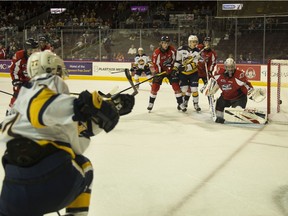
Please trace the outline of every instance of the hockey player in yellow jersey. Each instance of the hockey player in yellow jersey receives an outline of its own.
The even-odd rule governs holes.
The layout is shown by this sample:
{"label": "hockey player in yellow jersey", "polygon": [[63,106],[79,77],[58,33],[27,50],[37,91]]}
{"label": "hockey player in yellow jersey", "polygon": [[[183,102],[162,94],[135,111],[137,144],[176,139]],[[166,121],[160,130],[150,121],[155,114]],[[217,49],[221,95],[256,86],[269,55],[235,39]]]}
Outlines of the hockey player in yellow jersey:
{"label": "hockey player in yellow jersey", "polygon": [[66,215],[73,216],[87,216],[88,214],[93,176],[93,170],[91,162],[83,154],[89,145],[91,137],[103,130],[108,133],[118,124],[119,116],[130,113],[134,105],[134,96],[126,94],[120,94],[118,98],[105,100],[96,92],[91,93],[87,91],[81,92],[78,98],[69,95],[69,90],[62,77],[66,75],[65,66],[62,59],[52,52],[48,51],[38,52],[31,55],[28,60],[27,71],[31,79],[20,91],[14,106],[16,112],[4,119],[2,130],[1,139],[8,146],[2,158],[2,162],[5,173],[0,199],[0,216],[40,216],[66,208]]}

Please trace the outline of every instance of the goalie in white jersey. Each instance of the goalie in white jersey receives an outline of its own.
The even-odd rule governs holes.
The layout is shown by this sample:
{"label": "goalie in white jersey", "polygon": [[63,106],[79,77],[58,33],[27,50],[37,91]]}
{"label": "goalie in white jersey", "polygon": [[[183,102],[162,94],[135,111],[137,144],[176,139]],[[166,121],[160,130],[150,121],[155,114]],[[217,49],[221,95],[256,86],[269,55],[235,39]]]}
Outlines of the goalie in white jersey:
{"label": "goalie in white jersey", "polygon": [[84,216],[88,215],[91,192],[91,186],[93,178],[93,170],[89,159],[82,155],[89,145],[91,137],[103,130],[109,132],[118,124],[119,116],[131,112],[134,105],[134,97],[130,95],[120,94],[117,99],[106,101],[96,92],[90,93],[86,91],[81,92],[78,98],[69,95],[69,90],[62,78],[65,74],[65,67],[62,59],[50,51],[36,52],[28,59],[27,70],[32,80],[21,88],[14,106],[16,113],[6,117],[3,123],[1,140],[8,145],[2,160],[5,173],[0,200],[0,216],[39,216],[65,208],[68,216]]}

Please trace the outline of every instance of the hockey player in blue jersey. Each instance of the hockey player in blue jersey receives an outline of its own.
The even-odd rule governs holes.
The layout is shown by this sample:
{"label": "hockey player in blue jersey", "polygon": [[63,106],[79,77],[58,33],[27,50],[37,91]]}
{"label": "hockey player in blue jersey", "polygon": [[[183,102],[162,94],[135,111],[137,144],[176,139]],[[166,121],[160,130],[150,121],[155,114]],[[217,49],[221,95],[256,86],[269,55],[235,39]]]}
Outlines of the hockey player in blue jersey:
{"label": "hockey player in blue jersey", "polygon": [[103,99],[96,91],[92,93],[85,91],[81,92],[78,98],[69,95],[69,89],[62,78],[65,74],[65,67],[62,59],[49,50],[32,54],[29,58],[27,66],[27,71],[32,80],[22,87],[14,106],[16,113],[6,117],[3,123],[1,141],[6,143],[7,148],[2,158],[2,162],[5,173],[0,199],[0,216],[40,216],[66,208],[66,216],[87,216],[88,214],[93,176],[93,169],[90,160],[83,155],[90,142],[90,137],[95,135],[101,131],[110,132],[117,124],[120,116],[131,112],[134,105],[134,96],[121,93],[117,99]]}

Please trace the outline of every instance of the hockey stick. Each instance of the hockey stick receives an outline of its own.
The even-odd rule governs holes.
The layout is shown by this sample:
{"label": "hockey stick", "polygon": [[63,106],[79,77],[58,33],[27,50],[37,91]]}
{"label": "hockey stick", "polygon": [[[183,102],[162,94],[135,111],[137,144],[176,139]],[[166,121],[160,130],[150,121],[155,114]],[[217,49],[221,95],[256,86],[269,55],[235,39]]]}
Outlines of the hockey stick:
{"label": "hockey stick", "polygon": [[[135,88],[140,85],[152,79],[162,75],[167,73],[166,72],[166,71],[159,73],[145,80],[134,85],[133,81],[132,83],[134,87],[135,85]],[[124,89],[117,93],[113,95],[112,96],[120,94],[124,92],[133,88],[132,85],[129,87]],[[81,93],[70,93],[70,94],[74,95],[78,95]],[[132,82],[132,78],[130,74],[131,80]],[[138,92],[138,91],[136,88],[137,92]]]}
{"label": "hockey stick", "polygon": [[14,95],[5,91],[0,90],[1,93],[12,96]]}
{"label": "hockey stick", "polygon": [[126,68],[124,71],[110,71],[111,74],[114,74],[121,73],[125,72]]}
{"label": "hockey stick", "polygon": [[[214,97],[213,95],[209,95],[208,97],[209,105],[211,113],[212,120],[215,122],[215,121],[217,117],[216,118],[216,113],[214,105]],[[207,81],[209,80],[209,76],[208,71],[207,63],[205,60],[205,71],[206,73]]]}
{"label": "hockey stick", "polygon": [[[145,80],[134,85],[136,87],[152,79],[162,75],[167,73],[166,72],[166,71],[159,73]],[[132,88],[132,86],[131,86],[127,88],[122,90],[118,93],[117,94],[123,93],[124,92]]]}
{"label": "hockey stick", "polygon": [[134,83],[133,82],[129,69],[125,69],[125,75],[134,91],[132,94],[134,97],[137,93],[138,95],[138,91]]}

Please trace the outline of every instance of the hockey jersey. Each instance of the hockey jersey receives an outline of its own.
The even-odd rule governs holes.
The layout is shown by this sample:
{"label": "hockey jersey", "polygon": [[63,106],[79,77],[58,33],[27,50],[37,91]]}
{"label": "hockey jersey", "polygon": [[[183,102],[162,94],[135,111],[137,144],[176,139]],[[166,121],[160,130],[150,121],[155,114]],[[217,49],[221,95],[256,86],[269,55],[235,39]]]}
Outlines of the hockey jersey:
{"label": "hockey jersey", "polygon": [[185,46],[180,46],[177,50],[176,60],[175,65],[175,67],[179,67],[181,65],[187,66],[185,71],[180,71],[184,74],[189,75],[193,73],[197,72],[197,65],[194,59],[195,55],[199,52],[199,49],[195,47],[196,48],[191,48],[187,45],[183,45]]}
{"label": "hockey jersey", "polygon": [[225,74],[225,68],[221,68],[215,73],[214,77],[217,82],[217,83],[222,91],[222,95],[225,100],[232,100],[236,99],[240,97],[244,94],[247,95],[249,90],[253,88],[251,84],[245,75],[245,72],[238,70],[236,70],[231,78],[229,77]]}
{"label": "hockey jersey", "polygon": [[147,67],[149,67],[149,65],[148,65],[151,61],[149,57],[144,54],[140,56],[139,54],[137,55],[136,56],[134,60],[134,67],[135,65],[136,69],[140,69],[144,70],[145,65]]}
{"label": "hockey jersey", "polygon": [[171,73],[175,62],[176,57],[176,53],[177,51],[174,47],[170,45],[167,50],[163,52],[160,48],[157,48],[154,52],[152,56],[152,62],[156,73],[158,73],[166,71],[168,74]]}
{"label": "hockey jersey", "polygon": [[12,59],[12,63],[10,69],[10,75],[12,79],[13,80],[17,79],[21,81],[29,81],[30,78],[28,76],[26,70],[26,66],[28,58],[27,52],[24,50],[20,50],[15,53]]}
{"label": "hockey jersey", "polygon": [[69,153],[74,158],[76,154],[82,154],[89,145],[90,139],[79,135],[78,130],[78,122],[73,121],[72,118],[74,115],[73,104],[75,97],[69,95],[69,91],[68,87],[60,77],[48,74],[43,74],[34,78],[26,85],[22,87],[16,100],[14,106],[16,113],[6,117],[3,123],[2,141],[6,142],[20,135],[21,136],[32,139],[40,145],[52,144],[56,147]]}

